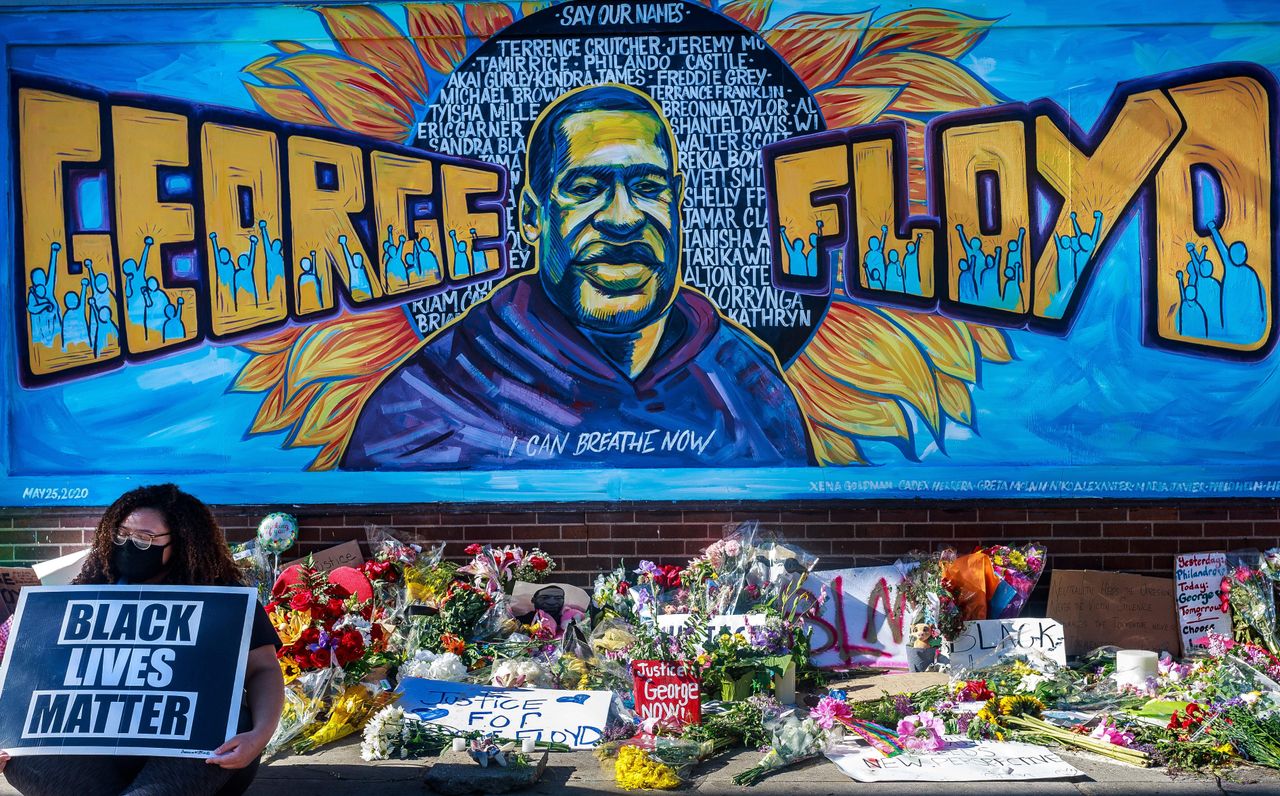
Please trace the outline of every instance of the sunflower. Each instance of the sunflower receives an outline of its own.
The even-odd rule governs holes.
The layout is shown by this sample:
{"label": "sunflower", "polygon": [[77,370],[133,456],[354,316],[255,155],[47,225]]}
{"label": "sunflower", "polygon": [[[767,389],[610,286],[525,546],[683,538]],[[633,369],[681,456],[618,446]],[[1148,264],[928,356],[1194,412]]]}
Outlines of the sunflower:
{"label": "sunflower", "polygon": [[[976,420],[973,397],[983,363],[1008,363],[1014,355],[1003,331],[933,314],[869,305],[838,291],[810,341],[784,371],[809,421],[818,462],[831,465],[866,464],[864,441],[891,441],[909,458],[916,458],[915,428],[923,427],[942,452],[949,422],[972,428]],[[734,0],[708,4],[756,33],[786,61],[812,92],[830,129],[886,121],[901,124],[906,132],[910,202],[918,212],[926,199],[925,127],[937,114],[994,104],[1003,98],[960,63],[996,21],[938,8],[913,8],[878,16],[874,10],[852,13],[794,13],[772,23],[773,0]],[[315,8],[334,43],[334,49],[313,48],[294,41],[271,41],[274,52],[244,67],[246,89],[262,111],[284,121],[339,128],[390,141],[408,142],[433,93],[466,57],[496,32],[548,3],[479,3],[416,3],[403,6],[403,26],[378,8],[361,6]],[[421,343],[404,312],[394,307],[285,329],[241,346],[253,356],[233,382],[233,391],[266,393],[249,433],[285,432],[285,446],[319,448],[308,470],[336,468],[362,407],[383,377]]]}
{"label": "sunflower", "polygon": [[286,685],[297,679],[301,673],[301,669],[298,663],[292,657],[286,656],[279,659],[279,664],[284,681]]}

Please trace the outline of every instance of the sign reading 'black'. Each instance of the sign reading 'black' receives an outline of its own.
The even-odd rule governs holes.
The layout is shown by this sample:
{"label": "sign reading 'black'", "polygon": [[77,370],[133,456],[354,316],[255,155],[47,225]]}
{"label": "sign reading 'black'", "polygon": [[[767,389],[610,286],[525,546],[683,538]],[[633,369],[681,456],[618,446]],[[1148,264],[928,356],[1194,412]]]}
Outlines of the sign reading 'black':
{"label": "sign reading 'black'", "polygon": [[25,588],[21,593],[12,634],[0,674],[0,748],[12,754],[112,754],[205,757],[236,732],[249,639],[256,602],[254,589],[245,588],[142,586],[66,587]]}

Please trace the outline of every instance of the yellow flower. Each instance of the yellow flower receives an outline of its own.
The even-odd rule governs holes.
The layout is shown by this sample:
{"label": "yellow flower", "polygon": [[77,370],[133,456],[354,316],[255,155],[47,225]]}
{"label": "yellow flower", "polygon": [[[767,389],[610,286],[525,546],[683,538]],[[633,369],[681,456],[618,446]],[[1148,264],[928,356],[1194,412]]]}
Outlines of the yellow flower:
{"label": "yellow flower", "polygon": [[310,611],[287,611],[277,608],[270,615],[271,622],[283,644],[288,645],[295,643],[312,622]]}
{"label": "yellow flower", "polygon": [[999,713],[1003,716],[1026,716],[1039,717],[1045,708],[1044,704],[1034,697],[1022,695],[1020,696],[1004,697],[999,700]]}
{"label": "yellow flower", "polygon": [[625,745],[620,748],[615,766],[615,783],[624,790],[652,789],[671,790],[681,786],[681,781],[672,768],[651,758],[646,752],[634,746]]}
{"label": "yellow flower", "polygon": [[301,673],[300,667],[293,658],[286,656],[279,659],[279,663],[285,684],[293,682]]}
{"label": "yellow flower", "polygon": [[1215,748],[1215,752],[1216,751],[1223,754],[1231,754],[1234,752],[1234,748],[1230,742],[1221,745]]}

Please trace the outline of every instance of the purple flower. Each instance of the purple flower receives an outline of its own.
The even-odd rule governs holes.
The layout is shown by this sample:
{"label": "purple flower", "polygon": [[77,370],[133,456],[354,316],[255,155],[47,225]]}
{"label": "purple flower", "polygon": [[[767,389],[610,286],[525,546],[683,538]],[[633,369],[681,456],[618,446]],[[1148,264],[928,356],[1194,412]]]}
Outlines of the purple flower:
{"label": "purple flower", "polygon": [[901,718],[910,715],[914,712],[914,708],[908,695],[902,694],[898,694],[893,697],[893,706],[896,714]]}
{"label": "purple flower", "polygon": [[635,571],[635,573],[649,576],[651,578],[655,578],[661,575],[661,570],[654,562],[647,560],[642,560]]}
{"label": "purple flower", "polygon": [[945,729],[941,720],[928,711],[916,715],[908,716],[900,721],[897,728],[899,745],[906,749],[924,752],[933,752],[941,750],[945,745],[942,735]]}

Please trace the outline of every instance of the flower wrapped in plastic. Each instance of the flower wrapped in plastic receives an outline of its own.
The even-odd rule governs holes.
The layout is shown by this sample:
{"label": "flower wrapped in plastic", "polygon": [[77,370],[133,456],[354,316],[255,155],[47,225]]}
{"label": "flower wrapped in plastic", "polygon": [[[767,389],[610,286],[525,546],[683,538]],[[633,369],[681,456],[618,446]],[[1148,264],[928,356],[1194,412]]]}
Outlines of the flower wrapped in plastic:
{"label": "flower wrapped in plastic", "polygon": [[987,617],[998,619],[1017,618],[1043,573],[1046,557],[1046,551],[1043,545],[1031,543],[1021,547],[998,545],[987,548],[994,573],[1000,582],[989,598]]}
{"label": "flower wrapped in plastic", "polygon": [[1276,613],[1273,582],[1267,573],[1268,564],[1264,556],[1255,552],[1228,554],[1228,573],[1220,582],[1219,595],[1223,609],[1230,611],[1235,639],[1241,642],[1253,642],[1261,644],[1274,655],[1280,655],[1280,638],[1277,634]]}
{"label": "flower wrapped in plastic", "polygon": [[263,752],[264,758],[270,758],[289,746],[295,739],[314,728],[314,722],[323,712],[332,694],[335,682],[339,679],[340,669],[321,669],[296,673],[284,689],[285,699],[281,719]]}
{"label": "flower wrapped in plastic", "polygon": [[778,718],[769,728],[771,735],[771,745],[761,761],[755,766],[733,777],[735,784],[747,786],[755,784],[774,772],[823,753],[829,743],[828,735],[814,719],[800,716],[797,712],[791,711]]}
{"label": "flower wrapped in plastic", "polygon": [[400,665],[398,674],[400,678],[411,677],[452,682],[464,682],[468,676],[468,669],[459,656],[451,652],[435,653],[428,650],[418,650],[413,656]]}
{"label": "flower wrapped in plastic", "polygon": [[682,786],[686,780],[681,778],[675,766],[661,761],[653,750],[645,749],[638,745],[628,743],[619,746],[614,764],[615,782],[618,787],[624,790],[673,790]]}
{"label": "flower wrapped in plastic", "polygon": [[417,716],[407,712],[395,705],[388,705],[374,714],[364,726],[360,751],[361,758],[366,761],[419,758],[438,754],[451,745],[453,738],[463,736],[454,729],[424,722]]}
{"label": "flower wrapped in plastic", "polygon": [[293,750],[300,754],[307,753],[321,746],[341,739],[360,731],[370,717],[397,698],[396,692],[368,683],[361,682],[346,687],[334,698],[326,719],[293,742]]}

